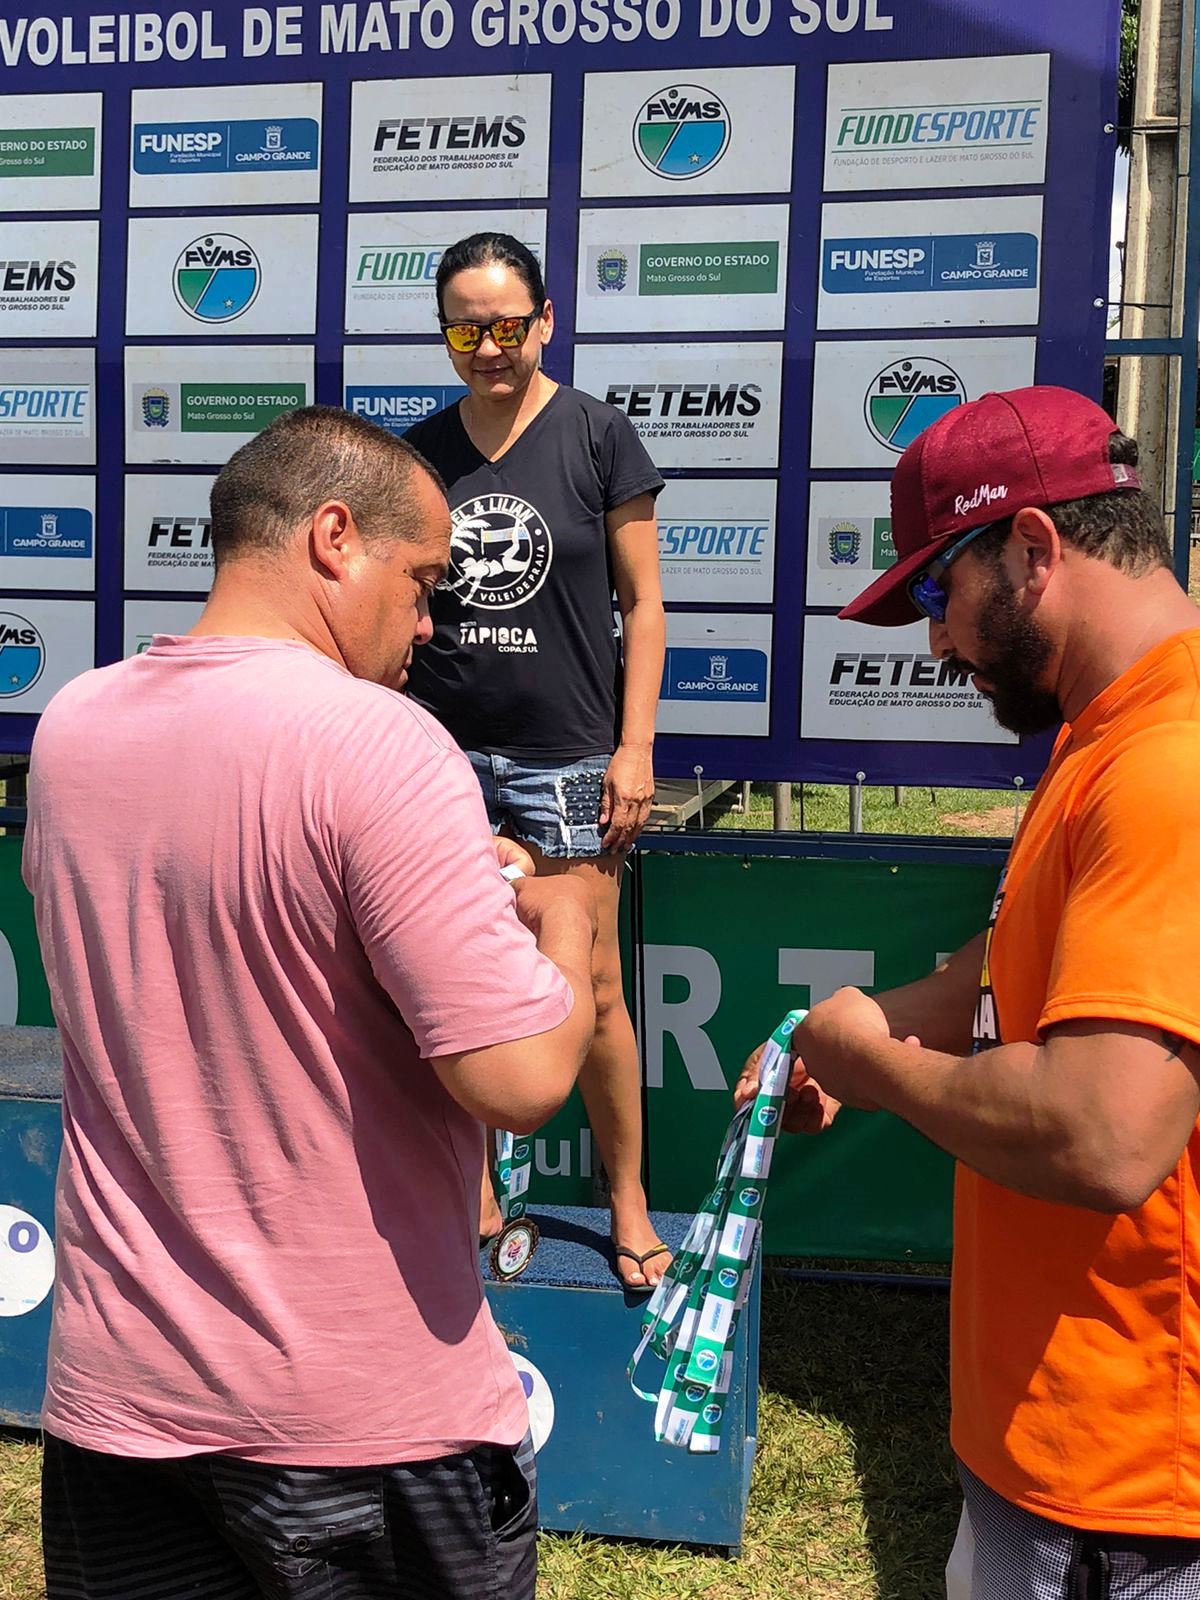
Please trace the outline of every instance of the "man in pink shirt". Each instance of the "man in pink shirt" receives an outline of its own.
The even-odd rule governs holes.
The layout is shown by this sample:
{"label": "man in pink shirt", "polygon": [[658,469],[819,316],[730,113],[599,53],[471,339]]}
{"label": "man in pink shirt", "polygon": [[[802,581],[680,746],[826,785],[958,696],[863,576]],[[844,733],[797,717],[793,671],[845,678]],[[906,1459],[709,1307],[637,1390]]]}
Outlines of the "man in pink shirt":
{"label": "man in pink shirt", "polygon": [[216,580],[202,619],[187,638],[159,636],[142,656],[76,678],[53,699],[35,737],[24,861],[64,1053],[64,1141],[56,1210],[58,1268],[46,1398],[43,1520],[48,1600],[438,1595],[439,1600],[533,1600],[536,1507],[524,1395],[482,1293],[475,1224],[483,1145],[480,1121],[530,1132],[564,1101],[591,1040],[590,911],[570,879],[504,881],[470,764],[439,725],[401,694],[413,647],[429,637],[428,595],[447,569],[449,517],[436,477],[403,442],[341,411],[315,407],[283,416],[231,458],[211,493]]}

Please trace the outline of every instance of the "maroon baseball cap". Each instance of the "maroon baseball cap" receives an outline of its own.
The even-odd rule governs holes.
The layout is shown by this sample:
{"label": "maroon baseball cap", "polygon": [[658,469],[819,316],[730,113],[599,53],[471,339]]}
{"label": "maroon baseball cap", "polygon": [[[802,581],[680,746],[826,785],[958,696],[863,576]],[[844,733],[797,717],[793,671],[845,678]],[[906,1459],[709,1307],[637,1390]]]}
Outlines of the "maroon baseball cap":
{"label": "maroon baseball cap", "polygon": [[990,395],[954,408],[922,432],[902,454],[891,481],[892,538],[899,557],[894,565],[838,613],[841,618],[884,626],[905,625],[920,617],[908,594],[909,581],[947,546],[971,529],[1008,519],[1027,506],[1041,508],[1115,490],[1141,487],[1135,469],[1109,461],[1109,441],[1117,426],[1098,404],[1077,392],[1053,386],[1036,386]]}

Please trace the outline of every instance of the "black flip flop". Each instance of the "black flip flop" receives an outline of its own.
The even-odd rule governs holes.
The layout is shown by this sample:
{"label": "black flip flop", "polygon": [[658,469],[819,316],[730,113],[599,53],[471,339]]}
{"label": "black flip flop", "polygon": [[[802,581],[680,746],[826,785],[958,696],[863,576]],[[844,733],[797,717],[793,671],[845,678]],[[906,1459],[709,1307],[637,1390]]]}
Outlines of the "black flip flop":
{"label": "black flip flop", "polygon": [[[650,1259],[662,1253],[671,1253],[671,1247],[660,1242],[640,1256],[630,1248],[613,1244],[614,1256],[618,1258],[623,1257],[634,1261],[638,1268],[644,1272],[645,1263]],[[631,1293],[651,1293],[657,1285],[646,1282],[642,1284],[632,1284],[625,1281],[616,1269],[614,1261],[614,1274],[624,1290]]]}

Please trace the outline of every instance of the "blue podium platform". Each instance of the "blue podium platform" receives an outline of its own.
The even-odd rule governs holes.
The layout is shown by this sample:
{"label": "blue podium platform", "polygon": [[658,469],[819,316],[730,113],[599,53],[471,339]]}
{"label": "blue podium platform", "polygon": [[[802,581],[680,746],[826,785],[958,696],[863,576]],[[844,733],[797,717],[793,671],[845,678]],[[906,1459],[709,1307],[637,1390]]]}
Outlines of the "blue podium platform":
{"label": "blue podium platform", "polygon": [[37,1428],[44,1385],[51,1305],[50,1289],[53,1267],[52,1236],[55,1178],[61,1142],[61,1061],[56,1028],[0,1027],[0,1426]]}
{"label": "blue podium platform", "polygon": [[[738,1552],[756,1444],[760,1274],[757,1269],[737,1336],[734,1367],[720,1452],[697,1455],[654,1441],[654,1408],[632,1393],[625,1366],[638,1342],[646,1296],[624,1292],[613,1274],[606,1210],[529,1207],[542,1235],[539,1247],[524,1275],[509,1284],[491,1280],[484,1260],[486,1291],[495,1318],[525,1378],[536,1439],[548,1413],[547,1392],[553,1404],[553,1425],[538,1452],[540,1521],[543,1528],[716,1547]],[[663,1241],[677,1248],[691,1219],[681,1214],[654,1213],[653,1221]],[[640,1374],[643,1388],[658,1384],[663,1365],[648,1357]]]}

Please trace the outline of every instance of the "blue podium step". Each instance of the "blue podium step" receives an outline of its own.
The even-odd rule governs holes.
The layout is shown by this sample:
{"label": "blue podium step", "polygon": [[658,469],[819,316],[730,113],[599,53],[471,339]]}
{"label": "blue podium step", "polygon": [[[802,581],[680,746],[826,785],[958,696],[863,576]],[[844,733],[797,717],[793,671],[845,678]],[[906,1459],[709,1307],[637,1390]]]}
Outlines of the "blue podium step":
{"label": "blue podium step", "polygon": [[[534,1258],[520,1278],[507,1284],[491,1280],[484,1251],[484,1272],[489,1305],[521,1372],[529,1400],[538,1453],[540,1516],[545,1528],[716,1547],[736,1552],[740,1547],[756,1441],[760,1275],[757,1270],[739,1330],[721,1448],[716,1454],[694,1454],[654,1441],[654,1408],[633,1394],[625,1369],[638,1341],[646,1296],[624,1291],[615,1277],[606,1210],[529,1207],[542,1238]],[[655,1213],[652,1217],[660,1239],[677,1249],[691,1219],[683,1214]],[[645,1389],[658,1384],[663,1365],[648,1357],[640,1374]]]}

